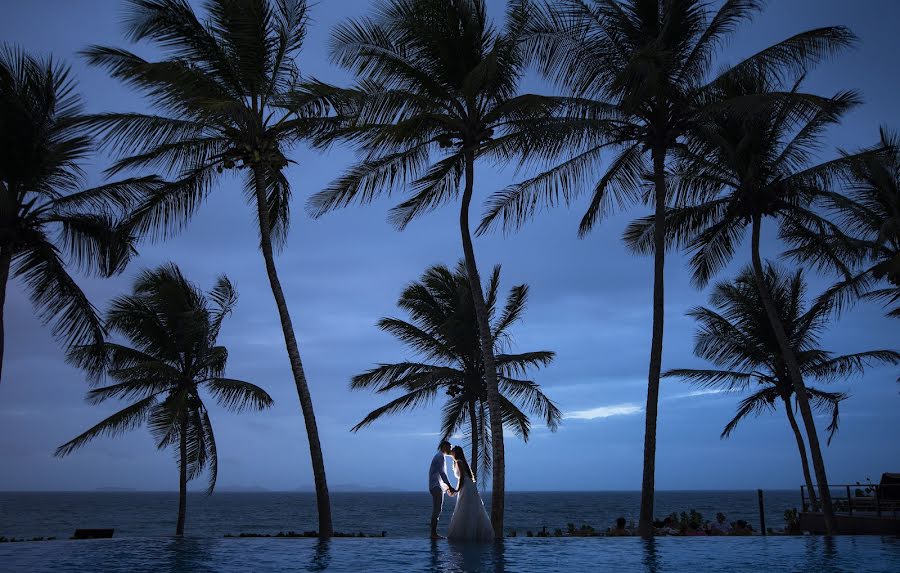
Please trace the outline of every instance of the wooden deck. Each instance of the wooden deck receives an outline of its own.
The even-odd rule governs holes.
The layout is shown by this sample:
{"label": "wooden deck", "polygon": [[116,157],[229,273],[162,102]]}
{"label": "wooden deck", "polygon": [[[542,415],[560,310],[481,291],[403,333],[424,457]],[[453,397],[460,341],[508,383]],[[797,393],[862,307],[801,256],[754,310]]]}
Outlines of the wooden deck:
{"label": "wooden deck", "polygon": [[[882,484],[865,483],[834,485],[828,488],[832,495],[832,506],[835,514],[837,534],[854,535],[900,535],[900,484],[894,482],[900,474],[887,473],[882,475]],[[818,507],[810,507],[805,486],[800,486],[801,499],[800,528],[814,534],[825,534],[824,517]]]}
{"label": "wooden deck", "polygon": [[[835,516],[836,524],[836,534],[843,535],[900,535],[900,517],[883,513],[879,517],[875,512],[861,511],[855,511],[851,514],[844,512],[836,512]],[[818,512],[802,512],[800,516],[800,529],[815,534],[825,534],[824,514]]]}

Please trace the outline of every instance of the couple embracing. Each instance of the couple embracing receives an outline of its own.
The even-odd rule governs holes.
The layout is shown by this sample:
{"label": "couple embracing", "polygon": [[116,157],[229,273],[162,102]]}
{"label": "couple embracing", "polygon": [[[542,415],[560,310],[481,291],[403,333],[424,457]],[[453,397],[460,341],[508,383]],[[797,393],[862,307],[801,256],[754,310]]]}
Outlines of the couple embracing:
{"label": "couple embracing", "polygon": [[[437,532],[437,524],[442,510],[445,491],[449,496],[457,498],[448,530],[447,538],[452,541],[493,541],[492,525],[485,509],[472,471],[460,446],[452,446],[448,441],[442,441],[438,448],[438,452],[432,460],[429,472],[429,489],[432,497],[433,505],[431,520],[431,539],[441,539]],[[446,473],[446,457],[453,459],[453,469],[457,482],[456,486],[451,485]]]}

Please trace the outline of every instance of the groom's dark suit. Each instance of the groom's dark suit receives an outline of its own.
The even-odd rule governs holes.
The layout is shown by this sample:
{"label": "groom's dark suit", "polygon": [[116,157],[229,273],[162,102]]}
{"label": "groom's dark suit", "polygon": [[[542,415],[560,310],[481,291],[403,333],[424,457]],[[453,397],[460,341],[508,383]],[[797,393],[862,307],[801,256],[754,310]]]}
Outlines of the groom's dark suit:
{"label": "groom's dark suit", "polygon": [[446,473],[446,468],[444,456],[443,452],[438,452],[434,457],[431,463],[429,471],[429,490],[432,496],[433,504],[431,519],[431,532],[432,536],[437,535],[437,525],[442,509],[444,490],[452,488]]}

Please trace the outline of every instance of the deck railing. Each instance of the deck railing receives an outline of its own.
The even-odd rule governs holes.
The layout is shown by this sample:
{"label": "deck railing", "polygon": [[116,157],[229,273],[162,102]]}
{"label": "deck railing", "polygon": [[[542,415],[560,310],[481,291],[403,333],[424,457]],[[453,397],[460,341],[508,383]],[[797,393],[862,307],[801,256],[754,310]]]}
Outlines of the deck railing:
{"label": "deck railing", "polygon": [[[858,513],[874,514],[881,518],[885,512],[896,518],[900,512],[900,484],[857,484],[830,485],[829,490],[832,495],[832,505],[835,513],[851,515]],[[804,512],[821,512],[820,502],[814,507],[809,497],[806,486],[800,486],[801,504]]]}

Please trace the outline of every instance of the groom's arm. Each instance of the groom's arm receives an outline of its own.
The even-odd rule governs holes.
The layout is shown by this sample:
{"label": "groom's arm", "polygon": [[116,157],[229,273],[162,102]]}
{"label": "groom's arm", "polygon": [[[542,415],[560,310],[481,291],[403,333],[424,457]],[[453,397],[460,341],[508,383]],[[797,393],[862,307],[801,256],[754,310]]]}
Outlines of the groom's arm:
{"label": "groom's arm", "polygon": [[446,462],[442,461],[440,472],[440,477],[447,486],[448,490],[452,492],[456,491],[450,483],[448,477],[446,473]]}

